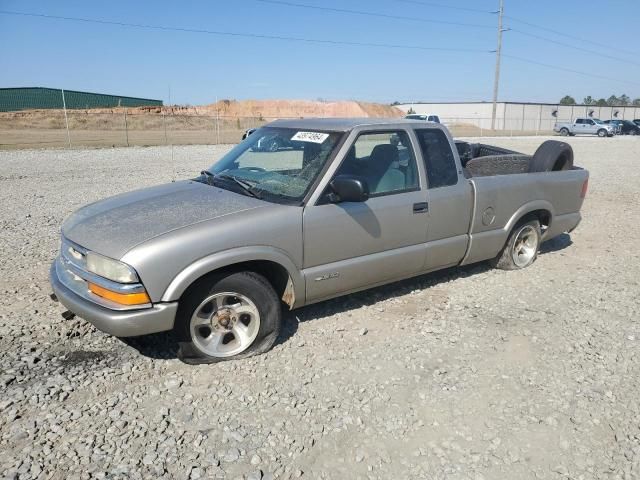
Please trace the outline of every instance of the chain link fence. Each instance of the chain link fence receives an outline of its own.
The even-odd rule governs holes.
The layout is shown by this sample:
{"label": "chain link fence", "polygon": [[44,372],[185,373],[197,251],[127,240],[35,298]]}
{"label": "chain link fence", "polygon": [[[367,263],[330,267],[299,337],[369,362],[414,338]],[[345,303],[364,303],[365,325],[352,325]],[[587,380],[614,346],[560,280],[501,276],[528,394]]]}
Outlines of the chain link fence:
{"label": "chain link fence", "polygon": [[259,117],[236,117],[230,118],[214,115],[191,115],[167,113],[163,110],[159,113],[143,113],[126,109],[114,109],[109,112],[97,112],[72,110],[62,111],[55,110],[0,113],[0,148],[34,148],[88,146],[98,147],[206,144],[223,144],[238,143],[246,129],[259,127],[275,119]]}
{"label": "chain link fence", "polygon": [[[230,117],[200,114],[181,114],[159,109],[154,113],[122,108],[117,108],[106,112],[67,110],[66,117],[64,110],[45,110],[14,112],[0,112],[0,148],[7,149],[33,148],[147,146],[154,145],[227,144],[238,143],[247,129],[259,127],[277,118],[267,117]],[[484,127],[491,125],[491,120],[482,118],[442,118],[443,122],[451,131],[454,136],[470,136],[474,137],[495,136],[551,135],[555,120],[526,122],[518,118],[503,122],[505,129],[493,130]]]}

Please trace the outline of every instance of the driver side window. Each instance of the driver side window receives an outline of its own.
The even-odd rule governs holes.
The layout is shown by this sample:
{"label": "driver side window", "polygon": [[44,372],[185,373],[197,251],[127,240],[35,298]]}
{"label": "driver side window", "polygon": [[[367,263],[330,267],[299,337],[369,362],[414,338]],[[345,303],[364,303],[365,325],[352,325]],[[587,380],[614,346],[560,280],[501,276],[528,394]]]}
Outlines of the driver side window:
{"label": "driver side window", "polygon": [[369,187],[370,197],[416,190],[419,188],[418,175],[414,153],[407,132],[399,130],[398,131],[362,133],[352,146],[338,171],[336,175],[353,175],[365,179]]}

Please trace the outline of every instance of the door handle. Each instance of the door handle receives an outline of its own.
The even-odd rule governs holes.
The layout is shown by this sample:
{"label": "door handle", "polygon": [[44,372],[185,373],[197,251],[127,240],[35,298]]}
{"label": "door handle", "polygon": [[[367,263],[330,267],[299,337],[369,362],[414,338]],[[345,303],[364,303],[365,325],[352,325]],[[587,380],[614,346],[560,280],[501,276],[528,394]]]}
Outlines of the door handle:
{"label": "door handle", "polygon": [[413,206],[413,213],[424,213],[428,212],[429,208],[428,207],[428,202],[420,202],[418,203],[414,203]]}

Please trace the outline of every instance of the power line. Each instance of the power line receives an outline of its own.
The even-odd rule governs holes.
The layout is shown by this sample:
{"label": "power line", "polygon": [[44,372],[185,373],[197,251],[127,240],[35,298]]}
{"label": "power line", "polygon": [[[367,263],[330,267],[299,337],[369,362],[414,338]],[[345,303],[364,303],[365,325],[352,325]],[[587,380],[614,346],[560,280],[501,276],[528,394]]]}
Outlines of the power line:
{"label": "power line", "polygon": [[[62,16],[12,11],[0,10],[0,14],[7,15],[40,18],[95,24],[163,31],[204,34],[245,38],[252,38],[317,44],[398,49],[471,53],[494,53],[481,49],[435,47],[416,45],[358,42],[275,35],[199,29],[192,28],[133,23],[91,18]],[[611,77],[602,76],[558,66],[548,64],[516,56],[503,53],[502,56],[523,62],[595,78],[636,85],[640,84]]]}
{"label": "power line", "polygon": [[[569,34],[515,17],[508,15],[503,15],[504,18],[514,22],[523,24],[533,28],[542,30],[553,34],[610,50],[613,46],[610,44],[600,43],[589,39]],[[467,11],[476,13],[489,14],[498,14],[500,11],[492,11],[447,5],[431,2],[427,2],[419,0],[395,0],[393,1],[404,3]],[[544,40],[575,49],[617,60],[636,64],[622,59],[597,52],[584,48],[553,40],[546,37],[537,36],[538,39]],[[616,46],[616,51],[625,54],[638,56],[640,52],[634,52],[622,49]],[[525,35],[533,36],[535,35],[515,29],[511,29]]]}
{"label": "power line", "polygon": [[532,60],[517,56],[507,54],[503,53],[501,56],[527,63],[567,72],[578,74],[583,76],[596,78],[638,86],[640,86],[640,83],[623,80],[616,78],[598,75],[572,69],[555,65],[548,64]]}
{"label": "power line", "polygon": [[515,33],[544,41],[563,46],[569,48],[585,52],[605,58],[610,59],[629,64],[640,66],[640,63],[628,60],[610,55],[602,53],[589,49],[569,44],[551,39],[550,38],[511,28],[509,30]]}
{"label": "power line", "polygon": [[296,3],[283,0],[255,0],[259,2],[284,6],[309,9],[323,11],[327,11],[337,13],[342,13],[365,16],[419,22],[425,23],[440,24],[455,26],[479,28],[493,28],[492,26],[480,24],[469,23],[430,19],[411,16],[403,16],[348,9],[312,5]]}
{"label": "power line", "polygon": [[[504,18],[505,18],[518,23],[521,23],[528,26],[546,31],[561,36],[600,47],[605,48],[608,50],[612,50],[612,44],[606,44],[597,42],[587,39],[572,35],[556,30],[536,24],[511,16],[505,15]],[[616,51],[627,54],[636,56],[640,53],[621,49],[616,45]]]}
{"label": "power line", "polygon": [[[533,28],[542,30],[556,35],[586,43],[611,50],[612,44],[599,43],[589,39],[569,34],[515,17],[508,15],[502,16],[508,20],[526,25]],[[427,2],[419,0],[395,0],[393,1],[404,3],[443,8],[486,14],[497,14],[497,11],[492,11],[447,5],[431,2]],[[630,55],[639,56],[638,52],[621,49],[616,45],[616,51]],[[584,49],[568,44],[557,42],[558,44],[566,46],[570,48],[579,49],[583,50],[587,52],[602,55],[591,50]],[[543,36],[538,38],[549,41],[554,41]],[[526,34],[527,33],[516,30],[520,33]],[[615,57],[608,57],[615,59]],[[516,29],[511,29],[515,31]]]}
{"label": "power line", "polygon": [[[346,14],[352,14],[373,17],[388,18],[396,20],[403,20],[459,26],[470,26],[480,28],[494,28],[487,25],[447,21],[387,14],[348,9],[340,8],[328,7],[297,3],[285,0],[255,0],[264,3],[292,7]],[[559,41],[539,35],[534,34],[517,29],[511,28],[510,30],[522,35],[580,51],[607,58],[621,62],[640,66],[640,63],[635,62],[599,52],[593,50]],[[498,12],[489,12],[484,10],[474,9],[470,9],[463,7],[450,6],[429,2],[425,2],[418,0],[397,0],[395,1],[422,5],[472,11],[476,13],[493,14]],[[533,27],[554,32],[560,34],[560,32],[536,25],[529,22],[523,22]],[[503,18],[509,18],[517,22],[521,20],[503,14]]]}
{"label": "power line", "polygon": [[487,14],[491,14],[496,13],[490,11],[478,9],[449,5],[431,2],[427,2],[418,0],[395,0],[395,1],[403,3],[413,4],[433,7],[440,8],[457,10],[462,11],[467,11],[471,12]]}
{"label": "power line", "polygon": [[205,34],[220,36],[227,36],[264,39],[335,45],[400,49],[455,52],[474,53],[488,53],[488,50],[476,49],[441,47],[436,47],[416,45],[382,43],[360,42],[334,40],[263,34],[246,33],[178,27],[122,22],[91,18],[62,16],[12,11],[0,10],[0,14],[51,19],[96,24],[166,31]]}

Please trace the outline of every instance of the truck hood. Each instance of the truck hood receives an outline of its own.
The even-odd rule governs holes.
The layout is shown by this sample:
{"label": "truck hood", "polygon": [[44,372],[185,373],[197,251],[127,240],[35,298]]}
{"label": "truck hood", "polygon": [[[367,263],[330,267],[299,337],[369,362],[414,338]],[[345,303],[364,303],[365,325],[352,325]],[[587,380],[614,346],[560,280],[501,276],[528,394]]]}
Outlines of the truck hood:
{"label": "truck hood", "polygon": [[119,195],[87,205],[70,216],[63,224],[62,231],[63,236],[81,246],[109,257],[119,259],[133,247],[160,235],[201,222],[216,218],[270,205],[261,200],[193,181],[182,181],[135,191]]}

